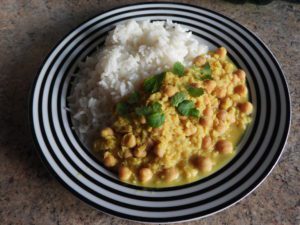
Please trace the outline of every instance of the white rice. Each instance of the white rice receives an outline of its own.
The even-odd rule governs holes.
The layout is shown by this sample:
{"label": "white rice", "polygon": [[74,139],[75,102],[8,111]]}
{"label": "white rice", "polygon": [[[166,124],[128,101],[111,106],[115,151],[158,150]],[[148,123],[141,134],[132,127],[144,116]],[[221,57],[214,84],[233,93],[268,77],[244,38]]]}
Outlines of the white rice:
{"label": "white rice", "polygon": [[131,20],[123,24],[117,25],[115,29],[109,34],[105,42],[105,46],[92,56],[87,58],[85,62],[79,65],[80,69],[78,76],[74,83],[72,94],[68,99],[74,126],[74,128],[82,141],[88,146],[91,141],[100,128],[110,123],[112,119],[112,111],[114,103],[131,92],[148,76],[163,72],[165,70],[170,68],[178,60],[188,67],[191,63],[193,58],[208,51],[208,47],[198,42],[187,29],[170,21],[164,22],[154,22],[146,21],[138,22]]}

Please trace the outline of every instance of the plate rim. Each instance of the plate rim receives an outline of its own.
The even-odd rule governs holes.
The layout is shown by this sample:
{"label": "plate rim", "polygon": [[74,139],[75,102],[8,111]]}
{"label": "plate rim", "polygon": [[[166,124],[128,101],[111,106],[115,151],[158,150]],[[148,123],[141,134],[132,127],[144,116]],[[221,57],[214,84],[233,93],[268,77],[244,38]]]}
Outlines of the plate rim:
{"label": "plate rim", "polygon": [[137,221],[145,223],[162,223],[160,222],[152,221],[147,218],[136,216],[132,216],[103,207],[93,202],[76,192],[69,186],[66,183],[53,169],[45,157],[40,145],[34,128],[33,117],[33,99],[37,81],[44,66],[48,59],[61,43],[64,40],[71,34],[87,22],[103,14],[111,12],[120,9],[133,6],[162,4],[169,5],[186,6],[205,11],[224,18],[231,22],[250,34],[261,43],[263,48],[271,55],[275,65],[280,73],[284,81],[283,85],[287,91],[288,102],[286,103],[288,107],[287,115],[288,119],[286,132],[283,133],[282,138],[284,138],[283,144],[280,150],[280,154],[277,156],[276,160],[265,176],[260,179],[254,187],[243,196],[237,200],[220,209],[199,217],[193,217],[189,219],[164,221],[163,223],[175,223],[194,220],[207,217],[224,210],[236,204],[245,198],[258,188],[270,174],[277,164],[286,148],[287,142],[291,127],[292,113],[292,109],[290,91],[285,73],[274,54],[262,39],[245,26],[239,23],[227,16],[223,14],[207,8],[193,4],[176,2],[158,1],[156,2],[143,2],[124,4],[104,10],[92,16],[80,23],[60,38],[58,40],[50,49],[48,53],[44,58],[37,71],[32,82],[28,98],[28,118],[31,134],[36,152],[39,157],[48,171],[62,186],[86,204],[108,215],[115,216],[130,221]]}

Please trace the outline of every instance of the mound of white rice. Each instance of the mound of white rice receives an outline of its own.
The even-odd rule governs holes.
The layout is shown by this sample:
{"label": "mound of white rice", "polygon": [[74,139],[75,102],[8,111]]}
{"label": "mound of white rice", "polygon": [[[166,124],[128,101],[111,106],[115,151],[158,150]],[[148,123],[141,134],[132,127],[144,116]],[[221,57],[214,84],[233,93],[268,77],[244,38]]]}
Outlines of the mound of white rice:
{"label": "mound of white rice", "polygon": [[90,142],[99,129],[112,121],[112,110],[114,103],[134,90],[135,87],[148,76],[163,72],[165,70],[171,68],[176,61],[179,61],[188,67],[191,63],[193,58],[200,54],[207,52],[208,47],[198,42],[187,29],[170,21],[164,22],[153,22],[147,21],[137,22],[132,20],[122,24],[118,25],[107,37],[104,48],[99,50],[96,54],[87,58],[85,62],[79,65],[80,71],[74,83],[73,91],[68,99],[73,120],[74,128],[84,143],[89,146]]}

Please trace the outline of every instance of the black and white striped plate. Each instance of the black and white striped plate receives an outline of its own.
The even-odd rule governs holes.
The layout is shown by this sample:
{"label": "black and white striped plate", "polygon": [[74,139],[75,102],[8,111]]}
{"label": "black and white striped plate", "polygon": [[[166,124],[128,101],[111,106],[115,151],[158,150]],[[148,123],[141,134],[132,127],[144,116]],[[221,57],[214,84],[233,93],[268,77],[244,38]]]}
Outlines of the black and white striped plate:
{"label": "black and white striped plate", "polygon": [[[286,141],[290,124],[290,102],[287,84],[283,74],[275,58],[262,41],[244,27],[224,16],[206,9],[189,5],[170,3],[141,3],[113,9],[91,19],[81,25],[69,34],[54,48],[45,61],[34,83],[30,103],[30,116],[34,139],[44,162],[58,180],[69,190],[85,202],[104,212],[132,220],[147,222],[173,222],[184,221],[207,216],[224,209],[242,199],[257,187],[268,175],[280,157]],[[251,99],[255,108],[254,121],[238,147],[238,154],[230,163],[209,177],[193,183],[182,186],[159,189],[142,188],[130,185],[125,185],[116,179],[114,175],[101,166],[88,150],[82,144],[72,129],[70,114],[64,109],[67,105],[66,98],[69,94],[71,87],[72,73],[76,72],[76,65],[103,43],[108,32],[113,29],[115,25],[130,19],[141,20],[163,20],[170,19],[185,26],[191,30],[195,36],[206,43],[211,47],[224,46],[228,49],[229,55],[237,65],[247,72]]]}

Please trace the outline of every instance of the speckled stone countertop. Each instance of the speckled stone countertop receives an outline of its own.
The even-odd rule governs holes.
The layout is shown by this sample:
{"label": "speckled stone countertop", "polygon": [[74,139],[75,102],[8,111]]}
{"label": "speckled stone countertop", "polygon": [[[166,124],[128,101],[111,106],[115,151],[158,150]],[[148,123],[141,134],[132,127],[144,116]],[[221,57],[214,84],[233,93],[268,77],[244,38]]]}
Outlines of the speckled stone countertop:
{"label": "speckled stone countertop", "polygon": [[[105,224],[128,225],[134,223],[104,214],[92,208],[79,200],[61,186],[47,171],[36,154],[27,122],[27,103],[29,90],[34,77],[44,58],[54,45],[67,33],[83,21],[107,9],[136,1],[105,0],[101,1],[89,0],[0,0],[0,129],[0,224],[87,224]],[[268,178],[250,195],[234,206],[213,216],[192,222],[186,224],[216,224],[245,225],[249,224],[262,225],[291,225],[300,224],[300,155],[300,21],[300,4],[291,3],[286,1],[275,1],[265,6],[259,6],[251,4],[237,5],[221,0],[181,1],[199,5],[224,14],[241,23],[257,34],[271,49],[279,61],[289,82],[293,113],[291,130],[285,150],[278,164]]]}

